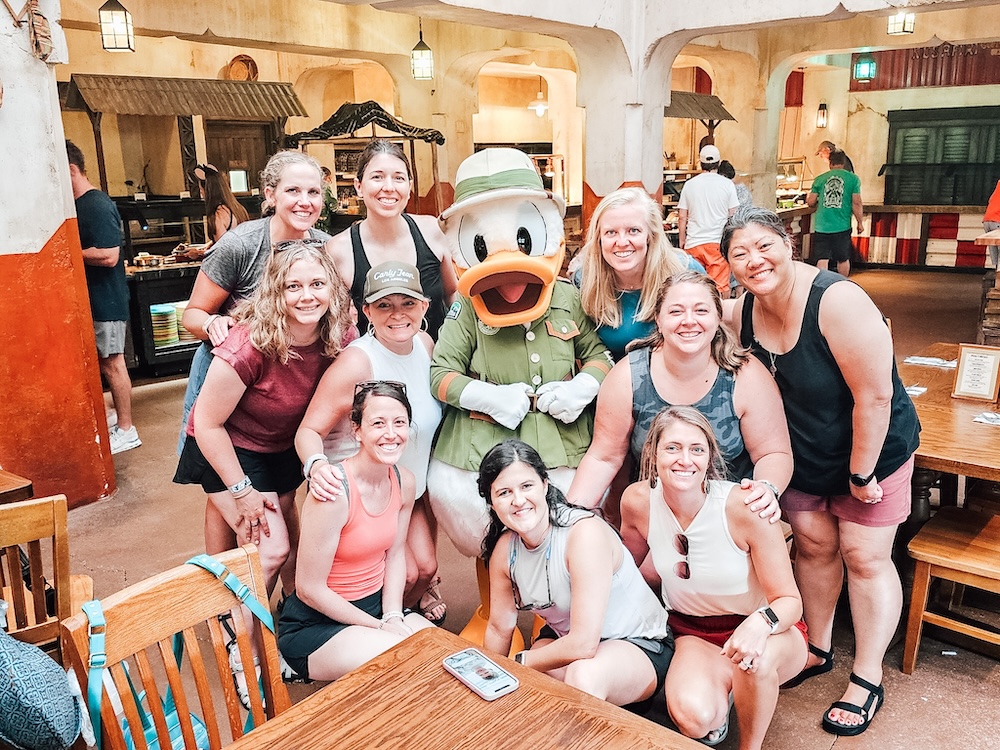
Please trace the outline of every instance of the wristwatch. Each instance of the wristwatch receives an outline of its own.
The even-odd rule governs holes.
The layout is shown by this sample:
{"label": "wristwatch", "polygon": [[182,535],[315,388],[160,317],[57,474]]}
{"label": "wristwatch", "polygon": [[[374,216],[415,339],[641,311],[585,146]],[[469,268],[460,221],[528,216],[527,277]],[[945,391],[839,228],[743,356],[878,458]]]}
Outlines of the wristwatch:
{"label": "wristwatch", "polygon": [[775,498],[780,498],[780,493],[776,485],[767,480],[757,479],[756,481],[762,484],[774,494]]}
{"label": "wristwatch", "polygon": [[849,478],[851,484],[857,487],[864,487],[871,483],[871,482],[875,477],[876,472],[873,470],[869,475],[865,476],[860,474],[852,473]]}
{"label": "wristwatch", "polygon": [[779,618],[768,605],[757,610],[768,624],[771,629],[771,633],[774,634],[779,626]]}
{"label": "wristwatch", "polygon": [[524,665],[525,663],[525,651],[518,651],[514,656],[514,661],[519,664]]}

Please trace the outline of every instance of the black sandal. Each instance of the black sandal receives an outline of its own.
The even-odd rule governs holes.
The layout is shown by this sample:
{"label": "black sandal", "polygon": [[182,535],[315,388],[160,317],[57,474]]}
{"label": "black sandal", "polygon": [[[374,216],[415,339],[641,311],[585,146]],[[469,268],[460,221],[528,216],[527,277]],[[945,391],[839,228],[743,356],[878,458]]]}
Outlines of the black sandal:
{"label": "black sandal", "polygon": [[833,668],[834,664],[834,650],[832,646],[829,651],[825,651],[809,643],[808,648],[810,653],[823,659],[824,661],[818,664],[803,669],[795,676],[780,686],[781,689],[785,689],[792,688],[813,677],[830,672]]}
{"label": "black sandal", "polygon": [[[873,719],[884,703],[884,687],[880,685],[875,685],[859,677],[852,672],[849,677],[850,682],[860,686],[869,692],[869,696],[864,705],[860,706],[843,701],[836,701],[829,707],[823,717],[822,726],[827,732],[841,736],[856,736],[866,731]],[[847,725],[831,720],[828,715],[832,709],[838,709],[857,714],[862,718],[862,723],[855,725]],[[877,700],[877,704],[872,704]]]}

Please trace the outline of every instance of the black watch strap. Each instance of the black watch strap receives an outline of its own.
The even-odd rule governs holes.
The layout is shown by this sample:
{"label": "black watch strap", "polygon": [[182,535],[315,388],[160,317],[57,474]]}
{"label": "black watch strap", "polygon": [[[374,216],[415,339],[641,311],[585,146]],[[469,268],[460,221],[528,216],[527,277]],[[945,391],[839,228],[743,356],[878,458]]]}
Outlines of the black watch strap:
{"label": "black watch strap", "polygon": [[850,482],[855,486],[860,487],[864,487],[871,483],[871,482],[875,477],[876,472],[873,470],[870,474],[866,476],[859,474],[852,473],[850,476]]}

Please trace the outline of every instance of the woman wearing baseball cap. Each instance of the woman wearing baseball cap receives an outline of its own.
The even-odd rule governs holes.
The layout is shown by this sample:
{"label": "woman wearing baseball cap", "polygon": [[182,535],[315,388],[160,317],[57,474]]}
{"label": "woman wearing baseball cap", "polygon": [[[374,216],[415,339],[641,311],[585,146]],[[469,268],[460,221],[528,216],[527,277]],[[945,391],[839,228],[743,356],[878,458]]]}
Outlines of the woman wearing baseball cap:
{"label": "woman wearing baseball cap", "polygon": [[296,446],[313,494],[319,500],[331,499],[340,492],[341,480],[323,452],[323,438],[349,416],[355,383],[375,380],[403,382],[414,414],[411,434],[400,463],[412,472],[416,480],[416,502],[406,538],[407,584],[403,602],[436,623],[443,621],[447,610],[438,591],[436,548],[436,524],[425,498],[427,470],[432,441],[441,417],[441,405],[431,394],[429,372],[433,342],[425,329],[429,302],[424,295],[419,269],[407,263],[390,261],[371,267],[365,278],[362,311],[368,320],[368,332],[349,346],[322,379],[296,435]]}

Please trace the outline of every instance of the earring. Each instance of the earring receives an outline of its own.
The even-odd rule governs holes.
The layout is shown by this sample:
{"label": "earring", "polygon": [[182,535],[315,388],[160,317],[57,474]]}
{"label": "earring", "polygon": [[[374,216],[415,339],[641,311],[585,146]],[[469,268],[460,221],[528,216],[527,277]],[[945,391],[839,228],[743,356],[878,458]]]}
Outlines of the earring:
{"label": "earring", "polygon": [[375,338],[375,331],[373,323],[369,320],[367,328],[367,333],[374,338]]}
{"label": "earring", "polygon": [[421,323],[420,329],[423,333],[424,332],[428,331],[429,326],[426,317],[422,318]]}

